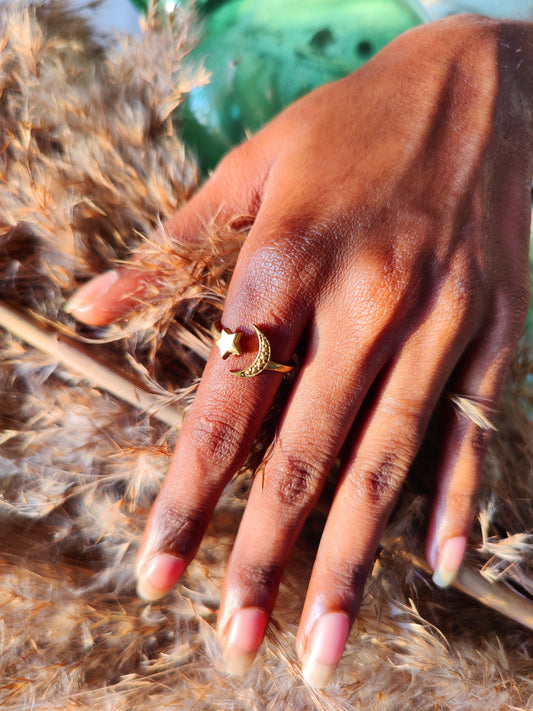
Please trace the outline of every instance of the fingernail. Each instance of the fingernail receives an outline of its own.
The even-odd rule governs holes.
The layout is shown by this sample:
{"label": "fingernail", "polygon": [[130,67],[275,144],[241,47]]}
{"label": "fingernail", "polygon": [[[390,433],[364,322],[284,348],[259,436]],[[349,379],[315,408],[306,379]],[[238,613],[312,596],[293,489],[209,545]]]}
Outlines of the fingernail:
{"label": "fingernail", "polygon": [[315,623],[308,648],[303,661],[303,675],[306,682],[314,688],[324,688],[332,681],[339,661],[343,653],[351,626],[350,620],[346,614],[337,612],[323,614]]}
{"label": "fingernail", "polygon": [[161,553],[148,560],[145,564],[141,566],[138,575],[137,592],[138,596],[148,601],[152,601],[160,599],[171,589],[181,576],[186,566],[185,560],[165,553]]}
{"label": "fingernail", "polygon": [[268,616],[263,610],[256,608],[244,608],[235,612],[230,623],[227,642],[224,651],[224,666],[229,673],[241,675],[247,672],[251,666],[263,639],[268,621]]}
{"label": "fingernail", "polygon": [[107,293],[119,277],[117,271],[113,270],[109,270],[89,281],[76,291],[66,303],[64,307],[65,312],[74,315],[83,311],[90,307]]}
{"label": "fingernail", "polygon": [[437,565],[433,577],[433,582],[439,587],[443,588],[447,587],[452,583],[456,576],[463,559],[466,546],[466,537],[462,536],[458,536],[449,539],[443,544],[438,555]]}

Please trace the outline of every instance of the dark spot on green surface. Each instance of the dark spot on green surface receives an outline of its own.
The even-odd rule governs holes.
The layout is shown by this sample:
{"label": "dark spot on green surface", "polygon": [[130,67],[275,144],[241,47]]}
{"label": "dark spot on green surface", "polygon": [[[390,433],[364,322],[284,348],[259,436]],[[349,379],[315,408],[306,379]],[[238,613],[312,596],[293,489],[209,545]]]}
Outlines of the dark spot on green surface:
{"label": "dark spot on green surface", "polygon": [[312,37],[310,41],[310,45],[315,49],[321,51],[329,44],[334,40],[332,31],[328,28],[324,28],[317,31]]}
{"label": "dark spot on green surface", "polygon": [[372,43],[367,40],[362,40],[357,43],[355,47],[355,54],[361,58],[366,59],[370,57],[374,53],[374,49]]}

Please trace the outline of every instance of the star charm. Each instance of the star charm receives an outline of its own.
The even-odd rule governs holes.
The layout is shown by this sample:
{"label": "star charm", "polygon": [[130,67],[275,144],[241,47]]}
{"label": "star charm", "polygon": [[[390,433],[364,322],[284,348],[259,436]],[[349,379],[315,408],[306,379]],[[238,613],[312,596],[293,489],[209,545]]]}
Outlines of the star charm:
{"label": "star charm", "polygon": [[240,345],[240,340],[242,335],[240,332],[234,333],[229,332],[227,329],[221,329],[219,334],[215,340],[215,342],[220,351],[222,359],[226,359],[232,354],[237,355],[241,355],[243,351]]}

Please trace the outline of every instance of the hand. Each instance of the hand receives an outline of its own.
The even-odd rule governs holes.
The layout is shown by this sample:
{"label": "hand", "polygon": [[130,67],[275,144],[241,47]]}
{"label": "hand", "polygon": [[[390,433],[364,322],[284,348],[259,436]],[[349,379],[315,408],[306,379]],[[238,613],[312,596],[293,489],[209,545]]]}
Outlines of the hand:
{"label": "hand", "polygon": [[[278,438],[262,476],[254,481],[226,574],[218,627],[229,668],[242,671],[250,664],[260,644],[292,546],[342,447],[342,470],[317,554],[296,644],[308,682],[321,687],[330,680],[343,649],[381,533],[422,440],[434,407],[449,392],[476,398],[489,413],[497,408],[504,376],[524,323],[528,300],[528,254],[531,182],[533,174],[532,25],[462,16],[421,27],[397,39],[358,72],[341,81],[322,87],[290,107],[248,142],[228,155],[192,201],[166,224],[169,233],[182,242],[194,241],[203,225],[213,220],[222,226],[234,215],[253,215],[253,225],[243,245],[226,300],[221,324],[231,332],[240,331],[245,355],[224,360],[214,347],[161,491],[152,510],[138,560],[139,591],[148,599],[160,597],[174,584],[196,552],[221,491],[245,459],[283,375],[267,371],[247,380],[229,373],[250,363],[258,344],[251,324],[257,324],[271,342],[273,360],[287,364],[298,348],[303,358],[279,423]],[[440,585],[450,583],[459,567],[472,523],[488,432],[465,418],[452,416],[441,434],[435,495],[427,539],[427,555]],[[106,274],[82,288],[71,304],[71,311],[88,324],[105,324],[128,313],[149,277],[140,270]]]}

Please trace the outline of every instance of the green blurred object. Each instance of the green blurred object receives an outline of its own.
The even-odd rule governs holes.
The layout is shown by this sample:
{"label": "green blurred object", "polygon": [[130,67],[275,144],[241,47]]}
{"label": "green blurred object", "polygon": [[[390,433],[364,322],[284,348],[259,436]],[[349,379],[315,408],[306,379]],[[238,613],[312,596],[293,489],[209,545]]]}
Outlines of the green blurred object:
{"label": "green blurred object", "polygon": [[146,12],[147,10],[147,5],[148,3],[143,0],[131,0],[132,4],[139,10]]}
{"label": "green blurred object", "polygon": [[[423,11],[417,12],[413,0],[202,0],[197,0],[196,5],[205,22],[205,36],[190,57],[202,62],[211,74],[210,84],[193,89],[181,114],[184,140],[196,150],[203,170],[211,169],[225,153],[263,125],[283,108],[319,85],[345,76],[358,68],[394,38],[406,30],[424,21]],[[170,12],[181,2],[160,0],[159,5],[162,11]],[[147,1],[133,0],[135,4],[146,9]]]}

